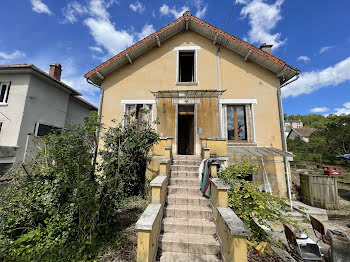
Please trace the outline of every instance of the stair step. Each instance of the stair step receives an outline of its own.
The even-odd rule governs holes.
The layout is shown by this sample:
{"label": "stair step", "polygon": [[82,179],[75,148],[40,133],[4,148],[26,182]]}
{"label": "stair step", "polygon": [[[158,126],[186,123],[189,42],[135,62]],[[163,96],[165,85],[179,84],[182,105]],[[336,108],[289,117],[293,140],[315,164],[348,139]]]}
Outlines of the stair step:
{"label": "stair step", "polygon": [[173,185],[169,185],[168,188],[168,193],[169,195],[174,194],[180,194],[194,196],[202,196],[202,192],[201,194],[199,185],[195,186],[185,186]]}
{"label": "stair step", "polygon": [[171,165],[170,169],[172,170],[170,171],[195,171],[199,172],[198,171],[199,166],[187,165]]}
{"label": "stair step", "polygon": [[187,218],[204,219],[212,219],[213,213],[210,207],[206,206],[201,206],[181,205],[169,205],[165,207],[165,217]]}
{"label": "stair step", "polygon": [[192,254],[188,253],[172,252],[163,252],[161,258],[160,257],[160,262],[220,262],[221,260],[215,255],[210,255]]}
{"label": "stair step", "polygon": [[201,160],[173,160],[172,163],[174,165],[189,165],[198,166],[198,169],[201,163]]}
{"label": "stair step", "polygon": [[169,176],[174,177],[183,177],[194,178],[198,178],[198,170],[196,171],[177,171],[173,170],[172,172],[171,170],[171,175]]}
{"label": "stair step", "polygon": [[165,233],[178,233],[201,234],[210,234],[214,235],[216,232],[216,227],[214,222],[207,219],[182,218],[169,217],[165,217],[163,220],[162,224],[163,230]]}
{"label": "stair step", "polygon": [[166,197],[166,201],[168,205],[183,205],[202,206],[209,206],[210,204],[210,200],[205,198],[206,197],[198,196],[191,196],[179,194],[171,194]]}
{"label": "stair step", "polygon": [[199,160],[197,161],[202,160],[200,156],[192,155],[173,155],[173,160]]}
{"label": "stair step", "polygon": [[175,233],[165,233],[160,236],[160,240],[159,242],[162,252],[178,252],[194,254],[209,255],[218,255],[220,252],[220,245],[217,239],[212,235],[193,234]]}
{"label": "stair step", "polygon": [[199,183],[198,178],[175,178],[171,177],[169,181],[170,186],[171,185],[188,186],[198,186],[199,188]]}

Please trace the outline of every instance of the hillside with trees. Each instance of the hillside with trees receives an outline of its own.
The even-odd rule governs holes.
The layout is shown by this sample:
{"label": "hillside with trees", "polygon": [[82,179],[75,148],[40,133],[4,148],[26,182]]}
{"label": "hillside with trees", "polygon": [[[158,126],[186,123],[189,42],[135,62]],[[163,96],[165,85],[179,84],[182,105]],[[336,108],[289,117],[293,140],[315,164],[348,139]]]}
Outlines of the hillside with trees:
{"label": "hillside with trees", "polygon": [[[311,153],[311,160],[319,162],[325,161],[332,164],[339,162],[336,157],[337,155],[350,154],[350,115],[331,115],[325,116],[313,114],[310,114],[305,116],[299,115],[285,115],[285,120],[298,119],[304,122],[304,127],[313,127],[319,129],[311,135],[308,144],[300,139],[291,140],[287,139],[288,146],[288,150],[293,152],[297,155],[300,153],[305,153],[304,157],[308,158]],[[350,162],[343,162],[349,166]]]}

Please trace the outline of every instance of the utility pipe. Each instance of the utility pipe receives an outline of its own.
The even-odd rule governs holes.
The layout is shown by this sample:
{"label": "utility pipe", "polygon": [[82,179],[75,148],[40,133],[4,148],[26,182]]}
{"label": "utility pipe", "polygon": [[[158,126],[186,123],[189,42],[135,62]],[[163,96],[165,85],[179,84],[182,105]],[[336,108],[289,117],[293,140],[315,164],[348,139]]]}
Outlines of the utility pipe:
{"label": "utility pipe", "polygon": [[[299,71],[297,71],[294,79],[291,80],[280,85],[277,89],[278,108],[279,112],[280,124],[280,129],[282,141],[282,148],[285,153],[287,153],[287,148],[286,139],[284,131],[284,119],[282,102],[281,89],[283,87],[295,81],[299,78]],[[283,157],[284,161],[285,171],[286,175],[287,185],[288,196],[290,203],[290,209],[293,210],[293,207],[291,195],[290,176],[289,171],[287,157],[285,156]]]}

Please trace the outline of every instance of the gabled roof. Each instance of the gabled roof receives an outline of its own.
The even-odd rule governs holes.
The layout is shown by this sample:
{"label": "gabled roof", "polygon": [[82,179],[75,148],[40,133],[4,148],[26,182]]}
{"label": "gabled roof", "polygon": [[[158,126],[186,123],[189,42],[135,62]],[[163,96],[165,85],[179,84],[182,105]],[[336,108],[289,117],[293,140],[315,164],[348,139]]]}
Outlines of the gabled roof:
{"label": "gabled roof", "polygon": [[293,128],[288,135],[289,137],[289,135],[293,130],[299,135],[302,137],[310,137],[310,135],[314,132],[318,130],[315,128]]}
{"label": "gabled roof", "polygon": [[32,64],[9,64],[5,65],[0,65],[0,72],[9,73],[33,73],[42,78],[52,83],[60,86],[60,87],[65,89],[71,93],[75,96],[81,96],[82,94],[76,90],[69,86],[63,82],[58,80],[49,74]]}
{"label": "gabled roof", "polygon": [[77,100],[82,104],[87,107],[93,110],[97,110],[97,107],[93,105],[87,101],[85,99],[81,98],[82,94],[73,88],[63,82],[58,80],[49,74],[32,64],[8,64],[6,65],[0,65],[0,73],[31,73],[57,86],[58,87],[63,89],[67,91],[72,95],[70,96],[74,98]]}
{"label": "gabled roof", "polygon": [[192,30],[213,41],[213,44],[221,45],[240,55],[246,59],[254,62],[277,74],[283,84],[300,72],[299,69],[292,67],[282,60],[246,42],[198,18],[194,16],[187,10],[183,15],[169,24],[136,43],[85,74],[86,78],[95,84],[100,85],[105,77],[109,74],[143,54],[149,50],[157,46],[161,47],[161,43],[180,32],[183,30]]}

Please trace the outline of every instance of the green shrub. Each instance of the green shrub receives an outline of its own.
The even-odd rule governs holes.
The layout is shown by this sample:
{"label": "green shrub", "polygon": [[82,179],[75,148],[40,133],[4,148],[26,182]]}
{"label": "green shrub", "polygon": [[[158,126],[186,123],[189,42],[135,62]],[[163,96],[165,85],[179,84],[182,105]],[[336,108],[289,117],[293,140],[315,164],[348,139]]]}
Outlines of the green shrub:
{"label": "green shrub", "polygon": [[267,227],[273,231],[272,223],[278,221],[296,226],[291,220],[286,217],[284,212],[288,211],[287,199],[281,198],[270,193],[260,192],[259,187],[253,182],[244,180],[251,175],[256,175],[259,168],[258,166],[254,166],[247,162],[239,162],[241,163],[234,164],[219,172],[219,177],[230,186],[229,195],[229,205],[242,221],[246,223],[251,232],[251,241],[257,241],[266,240],[268,236],[267,234],[258,224]]}
{"label": "green shrub", "polygon": [[0,261],[88,261],[94,259],[102,242],[108,238],[105,234],[118,223],[118,210],[128,197],[136,195],[142,195],[145,161],[148,150],[159,138],[150,124],[144,124],[139,137],[135,131],[135,123],[127,124],[123,127],[120,123],[106,130],[102,136],[105,146],[101,151],[97,169],[99,176],[95,174],[96,167],[94,159],[97,142],[96,131],[102,129],[97,123],[97,117],[94,113],[90,118],[85,120],[85,125],[72,127],[68,130],[64,130],[45,137],[37,143],[38,152],[27,176],[23,177],[20,171],[12,182],[0,193]]}

